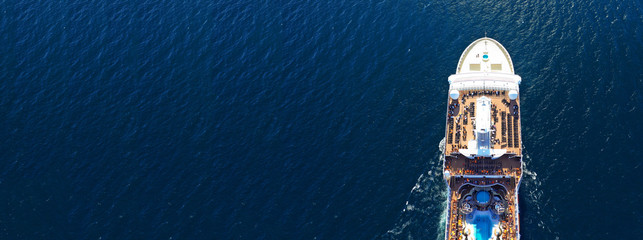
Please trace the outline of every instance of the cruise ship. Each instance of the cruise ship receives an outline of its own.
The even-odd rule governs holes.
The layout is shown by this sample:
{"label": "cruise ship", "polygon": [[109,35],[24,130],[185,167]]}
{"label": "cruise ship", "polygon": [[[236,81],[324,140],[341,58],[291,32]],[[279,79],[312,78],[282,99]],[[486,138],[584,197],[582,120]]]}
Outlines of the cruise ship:
{"label": "cruise ship", "polygon": [[445,232],[445,239],[487,240],[506,239],[520,239],[518,192],[522,175],[521,134],[519,88],[521,77],[515,74],[513,63],[506,49],[496,40],[485,37],[474,41],[463,52],[458,63],[456,73],[448,77],[449,85],[443,172],[448,188],[447,218]]}

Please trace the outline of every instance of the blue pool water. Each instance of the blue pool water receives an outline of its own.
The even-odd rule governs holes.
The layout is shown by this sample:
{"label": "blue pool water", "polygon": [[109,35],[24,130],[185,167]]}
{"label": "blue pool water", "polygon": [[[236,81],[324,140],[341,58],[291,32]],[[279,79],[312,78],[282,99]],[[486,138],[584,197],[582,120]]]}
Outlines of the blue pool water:
{"label": "blue pool water", "polygon": [[481,191],[476,194],[476,200],[480,203],[484,204],[488,202],[490,198],[490,194],[488,192],[484,191]]}
{"label": "blue pool water", "polygon": [[490,217],[489,215],[479,215],[474,219],[475,231],[475,239],[483,239],[485,240],[490,238],[491,234],[491,230],[492,226],[491,222]]}

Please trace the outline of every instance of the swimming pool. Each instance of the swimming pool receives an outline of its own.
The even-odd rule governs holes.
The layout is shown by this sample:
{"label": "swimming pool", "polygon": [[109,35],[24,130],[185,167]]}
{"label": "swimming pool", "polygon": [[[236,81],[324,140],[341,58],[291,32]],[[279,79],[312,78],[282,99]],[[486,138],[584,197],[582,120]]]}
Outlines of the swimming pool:
{"label": "swimming pool", "polygon": [[476,193],[476,201],[482,204],[484,204],[488,202],[490,198],[490,196],[489,192],[485,191],[481,191]]}
{"label": "swimming pool", "polygon": [[475,227],[475,239],[480,240],[480,239],[484,240],[488,240],[491,236],[492,232],[492,223],[490,217],[491,216],[484,214],[486,215],[477,215],[474,220],[473,224]]}

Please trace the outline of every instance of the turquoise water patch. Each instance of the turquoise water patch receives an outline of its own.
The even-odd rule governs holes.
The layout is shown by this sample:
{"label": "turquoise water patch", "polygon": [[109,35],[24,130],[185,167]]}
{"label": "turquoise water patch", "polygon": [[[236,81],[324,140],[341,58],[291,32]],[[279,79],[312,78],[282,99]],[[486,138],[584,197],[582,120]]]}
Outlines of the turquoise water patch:
{"label": "turquoise water patch", "polygon": [[490,196],[489,192],[485,191],[481,191],[476,194],[476,201],[477,201],[482,204],[484,204],[488,202],[490,198]]}
{"label": "turquoise water patch", "polygon": [[473,224],[475,227],[475,238],[478,239],[488,240],[491,236],[492,230],[492,225],[491,220],[489,215],[479,215],[474,218]]}

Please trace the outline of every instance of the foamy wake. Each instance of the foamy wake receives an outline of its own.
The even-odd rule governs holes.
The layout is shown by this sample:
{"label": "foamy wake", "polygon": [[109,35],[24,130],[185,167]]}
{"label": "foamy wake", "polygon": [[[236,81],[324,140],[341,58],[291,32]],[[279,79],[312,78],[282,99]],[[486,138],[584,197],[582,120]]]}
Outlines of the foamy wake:
{"label": "foamy wake", "polygon": [[[384,239],[430,239],[434,238],[440,240],[444,239],[446,219],[447,217],[447,189],[442,176],[442,170],[444,157],[445,139],[442,139],[438,145],[440,152],[433,157],[431,163],[427,172],[420,175],[410,192],[404,208],[401,212],[400,216],[396,225],[380,237]],[[521,209],[521,224],[526,224],[533,225],[535,221],[539,228],[551,232],[550,227],[539,219],[542,215],[542,198],[543,192],[540,187],[542,183],[538,176],[538,173],[529,169],[529,164],[532,160],[529,155],[523,154],[523,178],[520,189],[522,194],[518,194],[522,203],[528,205],[530,210],[535,212],[528,213]]]}
{"label": "foamy wake", "polygon": [[445,139],[442,139],[439,144],[440,152],[433,157],[431,163],[427,172],[420,175],[410,192],[405,205],[395,226],[379,237],[385,239],[424,239],[436,237],[436,239],[444,239],[444,235],[447,212],[446,213],[447,199],[447,189],[442,174],[445,143]]}

